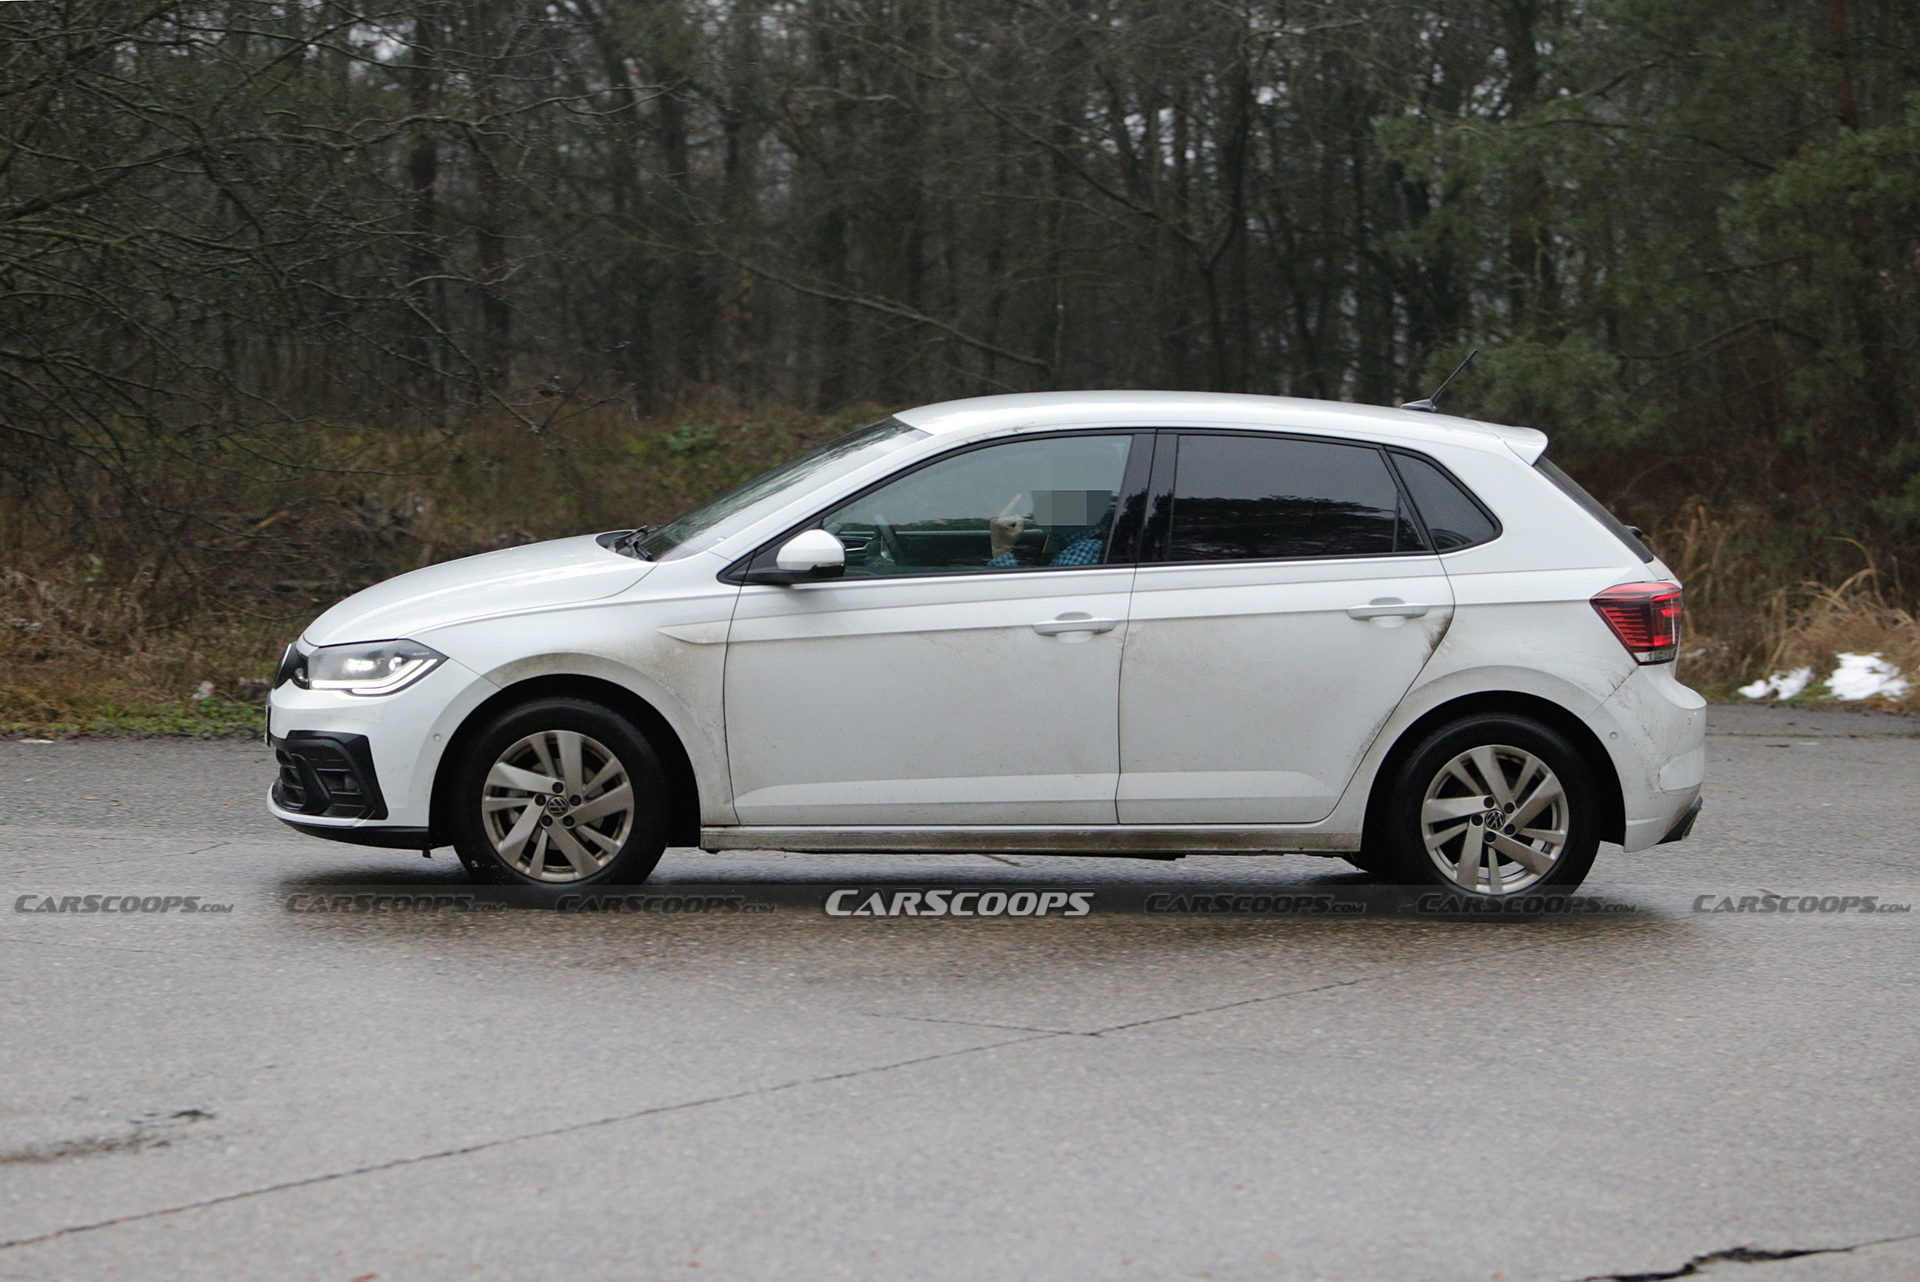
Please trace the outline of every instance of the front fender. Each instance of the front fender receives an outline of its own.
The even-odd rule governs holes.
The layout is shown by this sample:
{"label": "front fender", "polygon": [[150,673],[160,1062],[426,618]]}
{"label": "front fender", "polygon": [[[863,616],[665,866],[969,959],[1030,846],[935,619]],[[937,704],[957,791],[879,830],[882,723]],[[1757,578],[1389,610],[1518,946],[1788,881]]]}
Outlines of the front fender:
{"label": "front fender", "polygon": [[609,655],[579,651],[558,651],[514,660],[488,671],[486,679],[510,693],[512,686],[541,677],[572,676],[594,678],[618,686],[653,708],[678,738],[694,772],[701,801],[701,823],[719,825],[736,823],[724,746],[724,727],[716,717],[703,717],[697,706],[668,684]]}

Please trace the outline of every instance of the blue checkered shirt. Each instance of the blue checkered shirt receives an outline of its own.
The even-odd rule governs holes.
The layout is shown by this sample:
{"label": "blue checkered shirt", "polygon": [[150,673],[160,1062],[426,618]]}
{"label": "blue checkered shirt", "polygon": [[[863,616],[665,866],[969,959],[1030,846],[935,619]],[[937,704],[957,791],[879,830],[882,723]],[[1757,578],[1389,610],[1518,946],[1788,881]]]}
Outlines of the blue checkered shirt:
{"label": "blue checkered shirt", "polygon": [[[1081,566],[1097,564],[1101,560],[1103,552],[1103,538],[1088,535],[1069,543],[1054,556],[1049,564],[1053,566]],[[992,568],[1021,568],[1012,550],[989,560],[986,565]]]}

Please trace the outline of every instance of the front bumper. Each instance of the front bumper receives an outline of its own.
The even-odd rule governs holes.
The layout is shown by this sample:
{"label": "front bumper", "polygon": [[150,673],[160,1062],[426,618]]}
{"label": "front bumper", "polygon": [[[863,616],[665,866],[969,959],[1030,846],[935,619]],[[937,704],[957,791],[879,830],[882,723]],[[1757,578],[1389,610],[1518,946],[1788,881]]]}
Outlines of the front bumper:
{"label": "front bumper", "polygon": [[[368,739],[363,735],[329,731],[294,730],[282,738],[269,738],[280,770],[270,793],[271,808],[276,817],[306,835],[375,847],[426,850],[445,843],[430,828],[380,824],[388,815]],[[347,824],[315,822],[311,819],[365,821]]]}
{"label": "front bumper", "polygon": [[390,695],[369,698],[282,684],[270,694],[268,740],[280,759],[281,773],[266,798],[270,814],[303,833],[361,844],[417,850],[431,844],[433,785],[445,748],[462,722],[499,688],[451,659],[415,684]]}
{"label": "front bumper", "polygon": [[387,818],[388,811],[382,795],[367,735],[332,731],[293,730],[285,738],[269,738],[280,771],[271,792],[272,803],[285,813],[334,819],[378,820]]}
{"label": "front bumper", "polygon": [[429,850],[448,843],[443,837],[426,828],[391,826],[327,826],[300,822],[280,816],[284,823],[305,835],[366,846],[390,849]]}

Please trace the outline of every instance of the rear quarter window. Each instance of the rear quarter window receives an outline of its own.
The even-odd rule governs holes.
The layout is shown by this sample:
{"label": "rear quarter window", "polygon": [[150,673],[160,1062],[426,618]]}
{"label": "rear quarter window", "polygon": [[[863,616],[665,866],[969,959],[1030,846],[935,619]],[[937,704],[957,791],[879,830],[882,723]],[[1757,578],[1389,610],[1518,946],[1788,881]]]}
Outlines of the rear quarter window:
{"label": "rear quarter window", "polygon": [[1488,542],[1500,535],[1500,527],[1496,519],[1464,486],[1436,463],[1424,457],[1395,450],[1390,452],[1403,484],[1425,524],[1435,552],[1447,552]]}

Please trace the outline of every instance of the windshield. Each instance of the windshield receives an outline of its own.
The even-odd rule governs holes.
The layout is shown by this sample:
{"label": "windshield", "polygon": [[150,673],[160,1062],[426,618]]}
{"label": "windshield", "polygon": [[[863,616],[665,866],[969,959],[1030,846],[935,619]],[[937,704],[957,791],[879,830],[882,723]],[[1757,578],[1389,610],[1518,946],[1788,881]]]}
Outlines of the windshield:
{"label": "windshield", "polygon": [[712,499],[649,535],[637,549],[646,560],[670,560],[707,550],[752,523],[762,502],[800,483],[818,483],[852,473],[873,460],[928,434],[890,417],[854,431],[800,455],[786,463]]}

